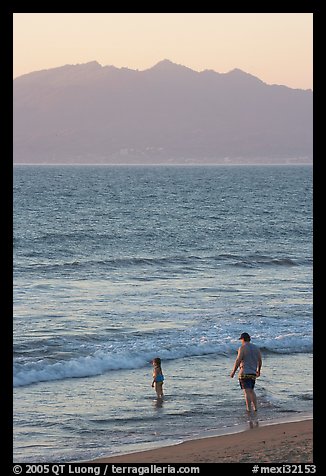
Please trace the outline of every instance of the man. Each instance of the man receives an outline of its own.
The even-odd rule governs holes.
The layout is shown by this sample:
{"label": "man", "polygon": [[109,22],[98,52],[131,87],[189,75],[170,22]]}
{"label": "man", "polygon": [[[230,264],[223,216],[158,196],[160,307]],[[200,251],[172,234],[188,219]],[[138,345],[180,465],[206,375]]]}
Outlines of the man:
{"label": "man", "polygon": [[238,354],[232,371],[230,375],[233,378],[239,366],[240,368],[239,375],[238,375],[240,387],[244,390],[247,411],[250,412],[251,407],[252,405],[254,411],[257,411],[257,398],[254,390],[256,377],[259,377],[262,365],[262,359],[260,351],[258,347],[250,342],[251,338],[248,333],[245,332],[241,334],[240,338],[242,345],[238,350]]}

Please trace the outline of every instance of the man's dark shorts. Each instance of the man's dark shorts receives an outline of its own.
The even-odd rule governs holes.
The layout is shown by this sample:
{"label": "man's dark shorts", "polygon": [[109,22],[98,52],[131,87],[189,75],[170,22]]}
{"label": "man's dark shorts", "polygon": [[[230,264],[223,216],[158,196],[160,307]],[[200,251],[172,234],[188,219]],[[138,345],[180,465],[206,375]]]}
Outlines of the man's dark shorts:
{"label": "man's dark shorts", "polygon": [[252,377],[241,378],[240,377],[239,382],[241,389],[254,389],[255,385],[255,376]]}

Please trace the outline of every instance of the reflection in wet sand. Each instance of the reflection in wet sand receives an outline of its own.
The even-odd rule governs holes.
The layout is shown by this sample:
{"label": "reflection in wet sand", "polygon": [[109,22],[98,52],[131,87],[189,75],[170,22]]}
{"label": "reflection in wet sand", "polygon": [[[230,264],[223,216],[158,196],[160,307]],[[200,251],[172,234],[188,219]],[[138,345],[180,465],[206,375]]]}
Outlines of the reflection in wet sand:
{"label": "reflection in wet sand", "polygon": [[249,428],[252,429],[259,426],[259,422],[258,417],[256,412],[252,413],[250,412],[248,416],[249,416]]}
{"label": "reflection in wet sand", "polygon": [[163,405],[164,399],[162,398],[156,398],[158,399],[154,400],[154,405],[156,409],[159,409],[163,407]]}

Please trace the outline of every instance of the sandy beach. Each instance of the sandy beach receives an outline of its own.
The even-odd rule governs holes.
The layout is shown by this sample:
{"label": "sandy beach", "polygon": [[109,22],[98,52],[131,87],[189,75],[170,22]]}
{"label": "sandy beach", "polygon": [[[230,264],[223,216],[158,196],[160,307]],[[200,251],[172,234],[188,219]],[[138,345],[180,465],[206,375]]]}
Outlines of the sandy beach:
{"label": "sandy beach", "polygon": [[185,442],[177,445],[123,455],[97,459],[93,462],[112,463],[223,463],[231,462],[256,463],[313,463],[313,419],[303,421],[275,424],[252,428],[239,433],[221,436],[204,438]]}

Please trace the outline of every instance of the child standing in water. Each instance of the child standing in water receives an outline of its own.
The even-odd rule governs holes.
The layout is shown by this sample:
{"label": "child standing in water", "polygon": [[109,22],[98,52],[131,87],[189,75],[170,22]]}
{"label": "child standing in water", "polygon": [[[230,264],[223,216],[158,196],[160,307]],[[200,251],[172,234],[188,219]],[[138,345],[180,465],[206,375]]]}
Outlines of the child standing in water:
{"label": "child standing in water", "polygon": [[153,376],[152,387],[155,387],[156,393],[158,398],[163,398],[163,385],[164,377],[161,366],[161,359],[157,357],[157,358],[153,359],[152,363],[153,365]]}

